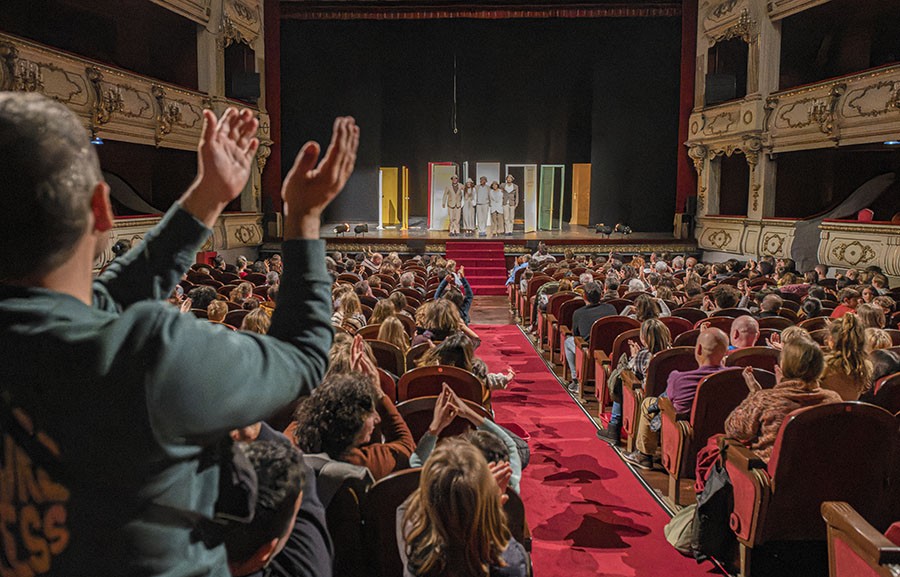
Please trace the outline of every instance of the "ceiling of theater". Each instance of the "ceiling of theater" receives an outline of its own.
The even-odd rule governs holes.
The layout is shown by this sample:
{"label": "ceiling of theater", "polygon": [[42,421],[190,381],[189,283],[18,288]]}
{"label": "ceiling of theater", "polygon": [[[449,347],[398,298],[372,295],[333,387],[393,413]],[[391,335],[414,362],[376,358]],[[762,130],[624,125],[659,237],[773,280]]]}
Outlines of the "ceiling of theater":
{"label": "ceiling of theater", "polygon": [[[330,11],[345,13],[361,12],[404,13],[408,16],[416,17],[416,11],[422,11],[419,17],[433,17],[434,11],[448,11],[452,14],[468,14],[483,17],[507,17],[529,13],[536,16],[543,12],[551,12],[561,16],[560,10],[571,11],[570,17],[577,17],[576,12],[586,17],[609,16],[636,16],[673,15],[678,14],[683,0],[472,0],[281,0],[282,17],[303,17],[303,11],[312,10],[322,15]],[[503,14],[489,12],[497,10],[509,11]]]}

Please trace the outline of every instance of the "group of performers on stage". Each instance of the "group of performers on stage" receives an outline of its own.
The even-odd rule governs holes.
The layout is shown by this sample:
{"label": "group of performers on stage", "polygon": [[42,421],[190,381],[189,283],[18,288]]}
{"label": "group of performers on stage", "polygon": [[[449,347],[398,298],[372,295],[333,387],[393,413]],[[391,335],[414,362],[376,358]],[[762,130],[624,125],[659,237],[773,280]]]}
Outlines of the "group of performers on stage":
{"label": "group of performers on stage", "polygon": [[495,180],[488,186],[486,177],[480,176],[480,184],[476,186],[472,178],[467,179],[465,186],[460,185],[458,175],[452,175],[450,185],[444,190],[442,205],[449,213],[449,228],[450,236],[459,236],[461,229],[466,236],[474,236],[477,227],[478,236],[486,237],[490,220],[490,236],[512,235],[513,231],[515,212],[519,202],[519,189],[512,174],[507,176],[503,187]]}

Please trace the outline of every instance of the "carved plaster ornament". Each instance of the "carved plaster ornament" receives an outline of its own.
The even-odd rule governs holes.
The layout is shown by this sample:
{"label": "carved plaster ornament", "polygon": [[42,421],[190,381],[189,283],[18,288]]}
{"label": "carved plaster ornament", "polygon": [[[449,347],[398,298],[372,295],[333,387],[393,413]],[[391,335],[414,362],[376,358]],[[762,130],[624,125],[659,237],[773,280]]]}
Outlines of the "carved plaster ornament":
{"label": "carved plaster ornament", "polygon": [[751,19],[747,8],[743,8],[735,24],[731,26],[713,39],[713,44],[735,38],[740,38],[747,44],[751,43],[753,35],[753,31],[756,23]]}
{"label": "carved plaster ornament", "polygon": [[836,129],[836,116],[835,114],[840,97],[845,93],[847,86],[843,83],[839,83],[831,86],[829,93],[824,99],[815,99],[810,105],[808,111],[808,116],[810,123],[817,123],[824,134],[833,137]]}
{"label": "carved plaster ornament", "polygon": [[692,159],[696,171],[699,177],[702,173],[703,165],[708,155],[709,151],[705,145],[699,144],[689,146],[688,156]]}

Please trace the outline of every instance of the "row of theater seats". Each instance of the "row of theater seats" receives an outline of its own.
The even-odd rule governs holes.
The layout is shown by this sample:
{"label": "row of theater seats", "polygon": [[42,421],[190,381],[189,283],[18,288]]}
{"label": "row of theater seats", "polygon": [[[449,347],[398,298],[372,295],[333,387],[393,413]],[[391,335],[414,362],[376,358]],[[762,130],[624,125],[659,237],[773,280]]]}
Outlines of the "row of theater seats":
{"label": "row of theater seats", "polygon": [[[784,422],[768,465],[740,443],[723,439],[721,447],[734,489],[734,509],[729,522],[740,544],[741,574],[752,574],[752,550],[771,543],[823,541],[829,536],[830,560],[839,569],[832,575],[899,575],[900,567],[885,567],[900,560],[900,550],[883,535],[890,524],[900,519],[900,373],[885,377],[876,383],[879,399],[888,409],[857,402],[831,404],[796,411]],[[764,345],[766,338],[795,324],[807,329],[822,346],[829,319],[820,317],[797,321],[790,308],[787,315],[760,319],[761,334],[756,346],[732,352],[725,361],[730,368],[701,379],[690,415],[678,415],[668,399],[661,399],[661,461],[669,476],[668,497],[677,505],[680,500],[680,479],[694,477],[697,454],[711,436],[723,434],[725,419],[749,394],[741,369],[752,366],[757,380],[765,389],[774,386],[779,351]],[[675,346],[652,356],[645,384],[624,382],[622,432],[627,438],[627,450],[631,452],[642,400],[649,396],[657,397],[665,390],[667,377],[673,371],[697,369],[693,348],[702,322],[728,332],[735,317],[749,312],[742,309],[725,309],[708,317],[705,311],[673,304],[673,316],[660,319],[669,329]],[[616,315],[593,323],[589,343],[576,339],[576,359],[581,385],[578,398],[584,402],[585,384],[593,381],[601,418],[609,401],[606,383],[612,364],[628,351],[628,342],[639,340],[639,322]],[[585,304],[579,294],[569,292],[553,294],[536,319],[538,346],[566,371],[561,352],[566,335],[571,334],[572,314]],[[509,299],[526,324],[537,289],[551,278],[534,276],[523,294],[513,285]],[[621,313],[631,300],[623,298],[605,300]],[[889,329],[895,352],[900,353],[900,330]],[[843,505],[822,504],[826,501],[842,501]],[[830,524],[827,533],[822,514]]]}

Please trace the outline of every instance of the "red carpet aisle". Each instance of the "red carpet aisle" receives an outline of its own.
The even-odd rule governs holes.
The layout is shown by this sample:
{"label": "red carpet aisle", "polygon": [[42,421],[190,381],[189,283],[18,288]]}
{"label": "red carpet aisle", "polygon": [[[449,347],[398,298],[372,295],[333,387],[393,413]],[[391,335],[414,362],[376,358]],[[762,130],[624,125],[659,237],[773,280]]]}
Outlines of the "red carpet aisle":
{"label": "red carpet aisle", "polygon": [[455,260],[459,266],[465,266],[465,274],[475,295],[506,295],[505,283],[508,276],[506,269],[504,251],[504,245],[502,241],[446,241],[446,258]]}
{"label": "red carpet aisle", "polygon": [[493,372],[512,366],[518,375],[508,390],[495,392],[493,404],[498,423],[518,423],[530,436],[531,462],[524,472],[521,490],[534,540],[533,555],[535,574],[540,577],[569,577],[592,576],[641,577],[660,576],[675,577],[717,574],[711,563],[698,565],[693,559],[682,557],[665,540],[663,529],[669,518],[609,446],[595,437],[596,428],[551,374],[524,335],[514,326],[481,326],[472,327],[484,340],[477,353]]}

